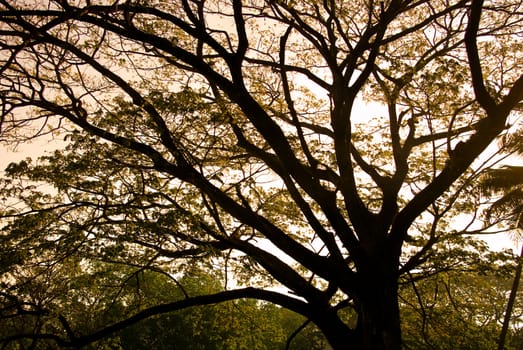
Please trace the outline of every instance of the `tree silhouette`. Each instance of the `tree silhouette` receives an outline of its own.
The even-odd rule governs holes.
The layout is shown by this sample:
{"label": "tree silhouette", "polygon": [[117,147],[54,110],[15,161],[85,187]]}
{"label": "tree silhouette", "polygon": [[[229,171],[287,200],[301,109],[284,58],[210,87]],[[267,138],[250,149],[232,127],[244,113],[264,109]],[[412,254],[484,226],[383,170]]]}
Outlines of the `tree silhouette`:
{"label": "tree silhouette", "polygon": [[[507,128],[507,120],[523,97],[520,50],[521,2],[484,3],[480,1],[284,1],[154,1],[0,1],[0,6],[0,86],[2,140],[18,142],[45,134],[61,135],[69,145],[34,163],[28,160],[8,166],[2,192],[4,197],[2,249],[5,253],[2,296],[6,318],[35,316],[35,332],[10,336],[5,342],[23,338],[52,340],[61,346],[80,347],[153,315],[196,305],[205,305],[241,298],[254,298],[268,301],[297,312],[316,324],[334,349],[398,349],[402,346],[397,281],[431,257],[438,243],[454,235],[447,223],[453,215],[474,210],[467,197],[475,159]],[[129,317],[92,328],[74,329],[64,314],[53,318],[53,297],[30,301],[28,296],[52,293],[51,272],[73,257],[87,273],[93,273],[94,261],[149,269],[175,277],[187,263],[202,263],[234,276],[235,289],[228,278],[223,291],[130,311]],[[383,109],[376,113],[358,107],[364,101],[378,103]],[[118,286],[110,285],[110,298],[119,299]],[[348,309],[356,317],[345,319],[339,311]],[[119,276],[124,286],[133,276]]]}

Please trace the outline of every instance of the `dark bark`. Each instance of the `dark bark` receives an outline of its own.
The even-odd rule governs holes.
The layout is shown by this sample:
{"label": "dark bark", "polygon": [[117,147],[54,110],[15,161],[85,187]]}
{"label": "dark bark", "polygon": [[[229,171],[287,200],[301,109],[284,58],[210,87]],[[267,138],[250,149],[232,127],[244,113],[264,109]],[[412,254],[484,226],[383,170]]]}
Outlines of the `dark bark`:
{"label": "dark bark", "polygon": [[366,294],[361,296],[360,313],[360,319],[357,330],[361,340],[361,349],[386,350],[396,350],[401,348],[401,336],[397,289],[395,281],[374,281],[373,286]]}
{"label": "dark bark", "polygon": [[399,350],[401,346],[401,337],[400,318],[398,302],[398,259],[389,247],[369,252],[370,258],[364,266],[359,266],[359,285],[356,298],[358,317],[358,322],[356,331],[360,340],[359,348],[377,350]]}
{"label": "dark bark", "polygon": [[333,309],[317,312],[318,316],[313,320],[325,336],[334,350],[345,350],[349,349],[360,350],[401,350],[401,340],[400,317],[398,303],[398,288],[396,279],[378,271],[368,273],[364,276],[360,275],[358,292],[354,300],[354,305],[358,318],[356,328],[351,330],[342,321]]}
{"label": "dark bark", "polygon": [[317,312],[314,322],[322,332],[327,340],[334,350],[360,349],[358,342],[357,334],[341,321],[334,309],[330,309],[323,312]]}

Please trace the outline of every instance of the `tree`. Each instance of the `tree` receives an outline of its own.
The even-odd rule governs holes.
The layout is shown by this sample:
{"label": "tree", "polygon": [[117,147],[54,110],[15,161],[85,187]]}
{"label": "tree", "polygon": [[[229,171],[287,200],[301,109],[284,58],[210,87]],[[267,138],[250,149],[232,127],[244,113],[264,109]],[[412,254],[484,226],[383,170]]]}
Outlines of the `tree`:
{"label": "tree", "polygon": [[[510,289],[510,278],[517,266],[510,252],[489,252],[486,243],[475,242],[466,251],[456,248],[431,260],[436,261],[440,259],[460,259],[460,266],[434,274],[427,271],[428,266],[400,282],[400,293],[403,340],[405,349],[492,349],[496,347],[507,293]],[[516,349],[519,347],[515,346],[508,349]]]}
{"label": "tree", "polygon": [[[5,298],[13,300],[11,317],[46,313],[34,303],[25,303],[22,287],[41,276],[40,269],[53,270],[66,257],[76,256],[85,267],[98,260],[142,268],[155,268],[173,276],[186,261],[205,260],[233,275],[237,288],[226,282],[223,291],[150,307],[88,334],[77,335],[63,316],[54,328],[17,336],[51,340],[62,346],[81,346],[103,338],[142,319],[183,308],[248,297],[267,301],[301,314],[318,327],[334,349],[398,349],[402,346],[397,281],[431,257],[438,242],[459,234],[447,227],[453,215],[475,210],[465,198],[475,170],[470,167],[491,142],[507,130],[508,120],[523,97],[520,50],[521,2],[511,0],[485,4],[481,1],[293,1],[175,1],[133,0],[122,2],[0,1],[2,140],[18,142],[42,135],[62,135],[70,145],[35,164],[27,161],[9,166],[3,192],[6,200],[2,241],[11,270],[3,276]],[[377,102],[384,108],[374,115],[358,108],[361,101]],[[35,187],[34,182],[51,184],[54,188]],[[356,318],[341,315],[343,309]]]}
{"label": "tree", "polygon": [[[509,220],[509,225],[517,234],[523,227],[523,166],[503,166],[505,167],[494,169],[489,169],[483,176],[481,185],[483,193],[487,195],[501,194],[501,196],[494,201],[487,210],[486,215],[488,221],[501,222],[504,220]],[[509,296],[504,316],[502,328],[499,338],[498,345],[498,350],[504,350],[506,339],[510,323],[523,268],[523,247],[522,247]],[[515,153],[519,155],[523,154],[523,140],[520,132],[507,140],[505,148],[508,153]]]}
{"label": "tree", "polygon": [[[298,349],[307,348],[320,350],[324,349],[325,340],[310,327],[295,338],[290,339],[291,334],[304,323],[303,318],[296,314],[267,303],[259,303],[253,300],[238,300],[208,307],[199,307],[188,309],[172,314],[162,315],[146,320],[124,330],[118,334],[120,343],[123,349],[222,349],[285,349],[286,343],[290,343],[289,349]],[[220,279],[206,274],[209,272],[192,269],[178,282],[185,287],[185,292],[195,296],[205,294],[211,291],[220,292]],[[174,290],[178,295],[173,295],[173,289],[169,284],[165,277],[157,274],[149,274],[148,296],[143,300],[152,306],[162,300],[166,302],[184,298],[179,288]]]}
{"label": "tree", "polygon": [[[285,349],[288,342],[290,350],[306,348],[321,350],[325,348],[326,341],[314,327],[308,327],[297,335],[292,336],[295,331],[301,328],[305,320],[299,315],[267,303],[260,303],[253,300],[238,300],[207,307],[190,308],[174,313],[158,315],[133,325],[85,347],[87,349],[226,349],[244,348],[255,349]],[[48,284],[53,286],[53,293],[39,293],[39,294],[53,297],[42,301],[39,306],[50,310],[66,319],[71,329],[94,330],[112,321],[128,317],[130,313],[159,304],[183,300],[186,295],[196,296],[219,291],[221,279],[195,266],[188,268],[180,278],[176,280],[157,271],[146,270],[134,271],[127,266],[116,266],[106,263],[105,270],[98,266],[96,276],[85,273],[81,274],[69,264],[62,264],[66,267],[48,277]],[[30,318],[1,321],[0,338],[31,332],[34,325]],[[53,341],[35,342],[25,339],[4,343],[6,349],[52,349],[57,347]],[[128,276],[126,284],[117,289],[118,298],[108,291],[121,274]],[[53,327],[53,318],[42,314],[38,321],[39,327],[46,329]],[[64,285],[69,289],[59,294],[56,286]],[[31,296],[36,297],[38,293],[33,292]]]}

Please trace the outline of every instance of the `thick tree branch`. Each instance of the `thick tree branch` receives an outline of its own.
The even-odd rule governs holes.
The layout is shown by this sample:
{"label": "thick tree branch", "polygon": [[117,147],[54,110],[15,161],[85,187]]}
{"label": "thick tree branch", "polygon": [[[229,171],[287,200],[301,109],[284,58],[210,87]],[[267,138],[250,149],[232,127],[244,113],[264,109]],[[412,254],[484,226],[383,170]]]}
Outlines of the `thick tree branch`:
{"label": "thick tree branch", "polygon": [[473,0],[470,6],[469,22],[465,34],[465,41],[467,54],[472,80],[473,88],[478,102],[489,114],[492,113],[496,105],[494,100],[490,95],[485,87],[481,64],[476,40],[480,22],[483,4],[483,0]]}
{"label": "thick tree branch", "polygon": [[105,338],[115,333],[139,322],[154,316],[176,311],[196,306],[210,305],[238,299],[251,298],[267,301],[284,307],[294,311],[307,317],[311,316],[306,303],[279,293],[252,288],[225,291],[214,294],[192,297],[170,303],[162,304],[148,308],[126,319],[104,328],[91,334],[81,336],[79,335],[75,338],[64,338],[51,334],[22,334],[6,338],[0,339],[0,342],[7,343],[21,339],[50,340],[55,341],[60,347],[69,347],[80,348]]}

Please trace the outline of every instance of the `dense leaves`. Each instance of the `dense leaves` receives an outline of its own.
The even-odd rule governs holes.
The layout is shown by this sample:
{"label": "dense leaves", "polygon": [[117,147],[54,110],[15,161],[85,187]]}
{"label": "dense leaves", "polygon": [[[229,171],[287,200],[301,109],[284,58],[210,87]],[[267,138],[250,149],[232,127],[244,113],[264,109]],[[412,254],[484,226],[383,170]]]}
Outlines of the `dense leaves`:
{"label": "dense leaves", "polygon": [[[64,140],[55,152],[41,158],[8,165],[1,189],[2,298],[6,301],[4,319],[31,327],[5,340],[42,341],[60,346],[80,347],[113,337],[139,321],[158,323],[166,315],[192,306],[244,302],[236,299],[258,299],[299,314],[318,328],[333,348],[397,349],[401,348],[400,285],[454,271],[487,273],[503,268],[504,254],[491,254],[469,236],[492,228],[473,225],[482,201],[474,182],[482,169],[494,165],[500,156],[482,155],[498,137],[509,137],[518,128],[523,92],[520,46],[522,4],[518,1],[342,1],[85,1],[0,1],[0,140],[9,143],[47,136]],[[207,294],[166,301],[150,297],[150,305],[135,298],[146,292],[137,275],[149,270],[177,281],[196,265],[206,271],[220,271],[220,290],[205,290]],[[93,306],[94,321],[73,322],[61,310],[69,288],[76,283],[90,286],[85,297]],[[173,290],[182,291],[182,284],[174,283]],[[71,267],[76,274],[62,274]],[[244,308],[262,305],[245,303]]]}
{"label": "dense leaves", "polygon": [[[415,284],[406,284],[402,287],[401,300],[403,305],[402,310],[402,321],[404,336],[404,348],[410,349],[494,349],[497,345],[503,313],[503,307],[509,285],[508,276],[468,273],[443,273]],[[517,345],[507,342],[507,349],[517,349]]]}

